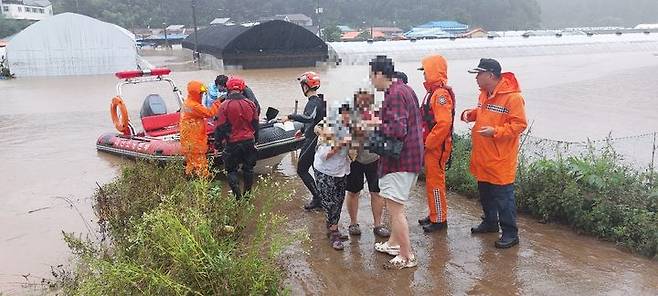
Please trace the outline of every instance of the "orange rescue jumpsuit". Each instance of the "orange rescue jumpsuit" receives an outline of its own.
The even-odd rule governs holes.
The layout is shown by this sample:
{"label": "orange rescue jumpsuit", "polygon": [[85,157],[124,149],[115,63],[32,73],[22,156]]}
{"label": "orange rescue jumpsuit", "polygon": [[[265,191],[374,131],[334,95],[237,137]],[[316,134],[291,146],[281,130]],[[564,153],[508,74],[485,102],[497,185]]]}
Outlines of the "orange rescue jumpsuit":
{"label": "orange rescue jumpsuit", "polygon": [[447,80],[447,62],[441,55],[434,55],[423,59],[422,63],[425,74],[425,87],[428,92],[421,107],[423,116],[423,131],[425,150],[424,158],[426,181],[426,193],[429,210],[429,217],[432,223],[445,223],[447,216],[447,206],[445,172],[452,148],[452,136],[454,112],[454,95],[450,87],[446,86]]}
{"label": "orange rescue jumpsuit", "polygon": [[206,127],[207,118],[214,116],[218,108],[218,104],[213,104],[209,109],[201,104],[202,96],[206,89],[202,82],[198,81],[190,81],[187,86],[188,91],[188,95],[181,110],[180,131],[180,140],[182,152],[186,161],[186,166],[185,170],[188,175],[194,174],[204,178],[209,177],[207,154],[208,150]]}

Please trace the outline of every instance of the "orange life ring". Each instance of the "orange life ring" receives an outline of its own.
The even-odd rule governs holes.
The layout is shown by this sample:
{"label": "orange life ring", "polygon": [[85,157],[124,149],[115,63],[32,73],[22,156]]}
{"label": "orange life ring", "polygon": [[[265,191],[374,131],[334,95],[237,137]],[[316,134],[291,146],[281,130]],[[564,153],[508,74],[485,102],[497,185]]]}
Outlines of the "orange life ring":
{"label": "orange life ring", "polygon": [[[115,96],[112,100],[110,111],[110,114],[115,127],[120,132],[127,134],[129,133],[129,121],[127,109],[123,101],[120,96]],[[118,116],[120,111],[120,117]]]}

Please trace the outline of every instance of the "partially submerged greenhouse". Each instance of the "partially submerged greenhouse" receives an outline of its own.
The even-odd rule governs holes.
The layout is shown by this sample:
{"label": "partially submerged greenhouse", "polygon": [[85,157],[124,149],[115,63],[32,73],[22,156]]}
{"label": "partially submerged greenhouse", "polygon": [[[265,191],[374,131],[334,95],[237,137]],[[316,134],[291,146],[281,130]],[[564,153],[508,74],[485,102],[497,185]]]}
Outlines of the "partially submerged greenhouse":
{"label": "partially submerged greenhouse", "polygon": [[93,18],[73,13],[62,13],[33,24],[14,36],[7,46],[7,59],[9,68],[17,77],[34,76],[94,75],[112,73],[137,67],[137,51],[134,35],[125,29],[113,24],[103,22]]}
{"label": "partially submerged greenhouse", "polygon": [[[198,31],[197,40],[197,49],[199,53],[211,55],[216,58],[222,60],[224,65],[239,66],[246,69],[253,68],[276,68],[313,66],[327,59],[328,49],[326,43],[316,35],[305,28],[289,22],[275,20],[266,22],[250,27],[236,25],[228,26],[222,25],[212,26]],[[194,49],[194,33],[186,38],[182,44],[184,48]]]}

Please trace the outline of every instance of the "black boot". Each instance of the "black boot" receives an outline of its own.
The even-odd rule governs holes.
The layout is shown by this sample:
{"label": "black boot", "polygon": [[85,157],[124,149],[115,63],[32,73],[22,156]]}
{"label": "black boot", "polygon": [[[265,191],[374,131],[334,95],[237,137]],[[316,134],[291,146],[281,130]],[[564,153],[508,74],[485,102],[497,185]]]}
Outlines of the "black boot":
{"label": "black boot", "polygon": [[504,249],[509,248],[519,243],[519,238],[517,237],[511,238],[507,238],[505,239],[501,237],[498,241],[495,242],[495,247],[498,248]]}
{"label": "black boot", "polygon": [[304,209],[307,211],[314,211],[312,210],[318,211],[322,209],[321,202],[320,204],[319,200],[314,198],[308,204],[304,205]]}
{"label": "black boot", "polygon": [[447,228],[447,222],[436,223],[430,222],[430,223],[423,226],[422,225],[423,230],[425,233],[429,233],[445,229]]}
{"label": "black boot", "polygon": [[426,217],[418,220],[419,225],[423,226],[426,225],[430,224],[431,222],[430,218],[429,217],[429,216]]}
{"label": "black boot", "polygon": [[489,233],[495,233],[499,232],[499,228],[497,225],[495,226],[488,225],[483,222],[477,226],[471,228],[471,232],[472,234]]}

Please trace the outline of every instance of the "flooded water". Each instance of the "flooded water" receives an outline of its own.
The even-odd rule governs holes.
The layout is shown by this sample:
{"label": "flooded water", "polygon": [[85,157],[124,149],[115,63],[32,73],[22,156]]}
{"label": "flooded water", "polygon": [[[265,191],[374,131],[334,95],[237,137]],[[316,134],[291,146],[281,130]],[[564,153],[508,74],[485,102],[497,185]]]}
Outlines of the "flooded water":
{"label": "flooded water", "polygon": [[[371,232],[365,231],[361,238],[350,242],[343,253],[332,251],[324,239],[322,214],[307,214],[300,210],[304,194],[286,206],[293,225],[308,227],[312,240],[310,246],[297,246],[289,252],[285,263],[290,274],[289,282],[294,294],[350,295],[372,293],[388,295],[410,295],[440,292],[457,295],[622,295],[656,295],[658,290],[658,263],[617,250],[613,245],[577,235],[565,227],[539,224],[529,218],[520,218],[521,242],[520,248],[502,251],[493,248],[494,236],[471,237],[468,228],[479,220],[480,211],[476,202],[457,196],[450,196],[450,228],[444,233],[426,237],[416,225],[411,224],[412,244],[420,259],[419,268],[396,273],[383,270],[381,266],[388,257],[372,250],[374,240]],[[119,158],[96,152],[94,142],[101,133],[114,130],[109,115],[110,100],[115,94],[116,79],[111,75],[87,77],[27,78],[0,82],[0,221],[0,292],[11,295],[26,293],[21,287],[27,281],[37,284],[41,277],[49,277],[50,266],[65,263],[69,254],[61,235],[62,231],[79,233],[93,237],[95,226],[90,197],[96,186],[113,179],[123,161]],[[644,52],[504,58],[500,60],[504,70],[515,71],[525,95],[528,117],[533,123],[534,136],[568,140],[606,137],[611,131],[618,136],[634,135],[658,130],[658,116],[654,110],[658,100],[655,75],[658,71],[658,55]],[[295,79],[304,69],[234,71],[244,77],[262,105],[279,108],[283,114],[293,111],[295,100],[299,100],[300,109],[305,103]],[[355,65],[317,69],[323,80],[322,90],[330,100],[346,98],[367,79],[367,66]],[[475,104],[478,93],[474,77],[465,71],[475,66],[477,59],[449,61],[450,82],[456,91],[459,111]],[[144,89],[126,88],[124,99],[133,118],[137,118],[142,99],[151,92],[167,93],[166,84]],[[186,82],[195,78],[209,83],[217,73],[212,71],[174,72],[172,78],[184,91]],[[403,62],[395,65],[409,75],[410,83],[422,97],[422,73],[416,70],[418,63]],[[276,169],[275,178],[289,178],[301,186],[295,177],[291,157],[287,156]],[[411,222],[425,213],[424,195],[418,191],[407,213]],[[372,222],[366,197],[361,204],[362,227]],[[153,63],[167,63],[167,58],[153,58]],[[173,96],[169,93],[170,110],[175,108]],[[469,126],[457,122],[457,129],[463,131]]]}

